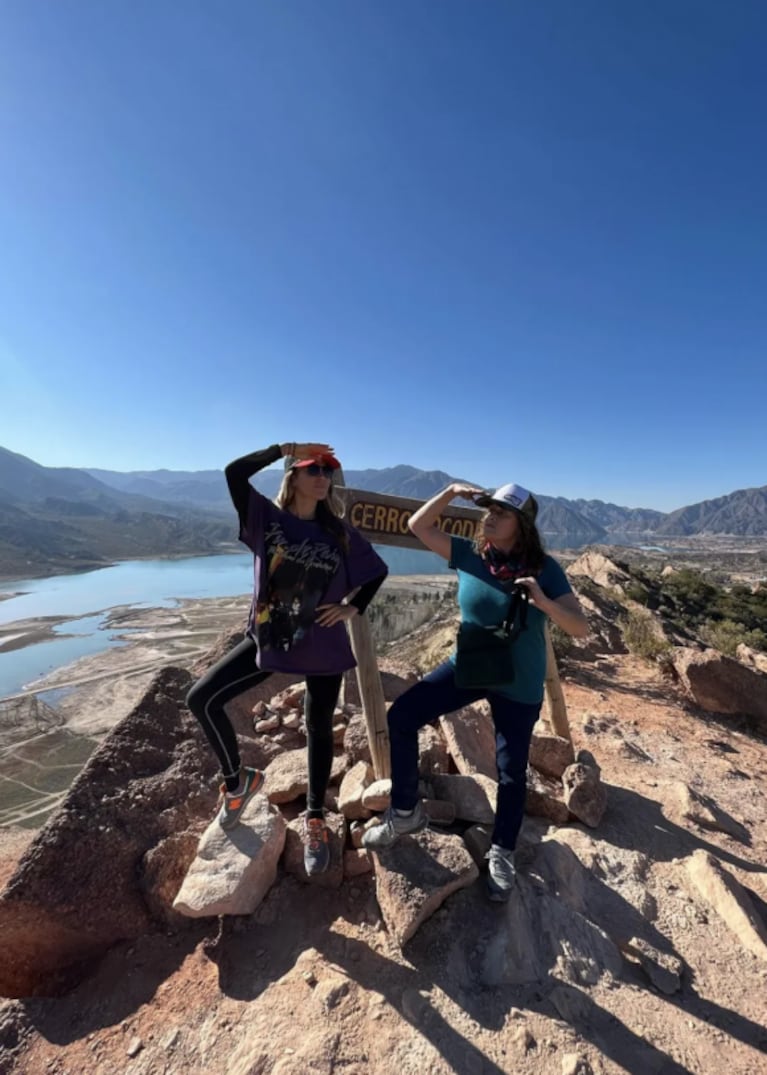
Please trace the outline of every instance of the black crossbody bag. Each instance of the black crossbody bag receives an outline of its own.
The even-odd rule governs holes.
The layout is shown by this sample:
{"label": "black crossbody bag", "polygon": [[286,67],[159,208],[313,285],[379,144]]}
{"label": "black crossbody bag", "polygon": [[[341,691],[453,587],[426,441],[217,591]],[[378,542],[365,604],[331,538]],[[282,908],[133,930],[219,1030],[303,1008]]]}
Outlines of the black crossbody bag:
{"label": "black crossbody bag", "polygon": [[458,631],[455,664],[455,683],[459,688],[482,689],[511,683],[514,679],[513,645],[521,632],[526,629],[529,595],[526,587],[516,585],[511,591],[509,607],[502,625],[488,627],[467,623],[461,623]]}

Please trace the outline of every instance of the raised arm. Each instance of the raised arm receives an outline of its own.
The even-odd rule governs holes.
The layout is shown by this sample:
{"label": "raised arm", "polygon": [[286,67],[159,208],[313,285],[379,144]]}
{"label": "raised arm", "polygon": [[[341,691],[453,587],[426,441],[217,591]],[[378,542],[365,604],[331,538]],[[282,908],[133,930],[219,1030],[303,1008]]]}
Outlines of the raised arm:
{"label": "raised arm", "polygon": [[284,456],[292,456],[298,459],[310,458],[316,455],[332,453],[333,449],[329,445],[317,443],[301,443],[288,442],[281,444],[275,444],[267,448],[236,459],[225,467],[225,474],[231,498],[239,517],[241,529],[245,528],[247,523],[250,488],[249,480],[251,476]]}
{"label": "raised arm", "polygon": [[430,550],[449,561],[451,553],[451,537],[437,527],[437,519],[456,496],[472,501],[474,496],[483,492],[480,488],[460,483],[453,483],[440,493],[433,497],[419,508],[409,519],[408,526],[412,533]]}
{"label": "raised arm", "polygon": [[285,449],[292,446],[275,444],[267,448],[236,459],[226,466],[225,475],[231,498],[239,518],[241,530],[245,528],[247,522],[250,488],[249,479],[254,474],[278,460],[282,455],[286,454]]}

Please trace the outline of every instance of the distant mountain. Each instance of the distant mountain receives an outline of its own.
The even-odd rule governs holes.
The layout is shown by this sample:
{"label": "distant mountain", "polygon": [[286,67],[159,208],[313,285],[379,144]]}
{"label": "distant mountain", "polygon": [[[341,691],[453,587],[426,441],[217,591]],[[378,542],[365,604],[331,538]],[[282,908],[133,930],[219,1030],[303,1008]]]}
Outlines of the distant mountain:
{"label": "distant mountain", "polygon": [[46,468],[27,458],[0,448],[0,577],[15,578],[84,569],[121,559],[174,554],[187,555],[216,551],[236,538],[230,510],[218,512],[122,492],[75,468]]}
{"label": "distant mountain", "polygon": [[607,533],[641,534],[654,532],[666,517],[664,513],[651,509],[638,508],[632,509],[596,500],[577,499],[565,502],[593,523],[604,528]]}
{"label": "distant mountain", "polygon": [[[82,569],[119,558],[213,552],[236,539],[234,515],[222,471],[139,471],[123,473],[103,469],[47,468],[23,456],[0,448],[0,577],[20,577]],[[648,509],[632,509],[596,500],[573,500],[540,495],[539,526],[545,536],[566,538],[569,545],[603,541],[620,534],[675,535],[720,534],[751,536],[767,535],[767,488],[743,490],[666,514]],[[403,464],[388,468],[345,471],[345,480],[349,487],[424,500],[457,479],[441,471],[425,471]],[[283,477],[283,468],[269,468],[255,476],[254,483],[266,496],[274,497]]]}
{"label": "distant mountain", "polygon": [[[629,508],[595,499],[574,499],[538,495],[540,505],[539,526],[544,534],[580,538],[584,543],[602,541],[614,535],[695,534],[767,535],[767,487],[734,492],[724,497],[683,508],[669,514],[646,508]],[[131,484],[138,479],[161,486],[163,498],[201,507],[231,510],[223,471],[178,472],[172,471],[142,471],[129,474],[91,470],[89,474],[125,491],[148,492],[150,487]],[[441,471],[424,471],[404,464],[388,468],[344,471],[346,484],[354,488],[426,500],[452,481],[461,480]],[[275,496],[283,475],[283,468],[270,468],[255,476],[254,483],[266,496]]]}
{"label": "distant mountain", "polygon": [[746,536],[761,536],[767,534],[767,485],[762,487],[739,490],[727,495],[679,509],[667,515],[657,527],[656,533],[663,535],[722,534],[734,534]]}

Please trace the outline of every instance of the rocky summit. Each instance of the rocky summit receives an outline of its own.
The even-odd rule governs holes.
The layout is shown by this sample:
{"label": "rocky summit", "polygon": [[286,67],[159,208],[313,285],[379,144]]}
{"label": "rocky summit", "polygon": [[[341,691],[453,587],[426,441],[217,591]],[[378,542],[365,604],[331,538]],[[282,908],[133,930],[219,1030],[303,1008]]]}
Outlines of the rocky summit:
{"label": "rocky summit", "polygon": [[[0,1070],[1,1074],[290,1075],[309,1073],[563,1073],[708,1073],[724,1067],[733,1075],[767,1071],[767,783],[766,676],[750,650],[725,655],[690,630],[679,636],[680,611],[638,602],[640,581],[630,566],[600,552],[569,565],[592,625],[591,638],[574,644],[554,636],[573,740],[555,734],[544,711],[532,745],[526,817],[517,854],[517,881],[508,905],[487,900],[484,879],[496,788],[491,720],[484,703],[445,717],[421,733],[421,789],[431,826],[377,854],[362,849],[362,834],[389,802],[389,782],[373,773],[358,692],[351,677],[335,714],[336,753],[327,804],[332,865],[326,874],[309,879],[303,869],[301,836],[306,786],[306,745],[301,684],[276,676],[229,707],[247,763],[266,769],[265,789],[249,803],[240,825],[226,834],[215,824],[216,778],[211,752],[183,703],[191,672],[170,666],[157,674],[140,702],[108,735],[72,785],[61,807],[36,834],[6,828],[0,847],[2,958],[0,968]],[[380,662],[386,697],[390,702],[450,645],[455,622],[445,610],[384,649]],[[233,641],[227,635],[196,672]]]}

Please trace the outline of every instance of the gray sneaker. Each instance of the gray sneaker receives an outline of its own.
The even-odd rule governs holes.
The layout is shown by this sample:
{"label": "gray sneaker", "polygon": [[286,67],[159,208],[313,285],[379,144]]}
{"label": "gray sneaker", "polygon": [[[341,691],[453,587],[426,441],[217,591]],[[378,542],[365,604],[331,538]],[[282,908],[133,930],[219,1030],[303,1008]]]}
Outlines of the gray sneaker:
{"label": "gray sneaker", "polygon": [[304,820],[304,867],[308,876],[315,875],[326,871],[330,864],[329,836],[327,826],[322,818],[312,818]]}
{"label": "gray sneaker", "polygon": [[516,871],[514,863],[514,852],[505,849],[493,843],[485,857],[488,861],[487,887],[489,899],[499,902],[504,902],[509,899],[516,877]]}
{"label": "gray sneaker", "polygon": [[421,802],[418,801],[412,813],[406,816],[398,815],[391,806],[386,810],[379,824],[372,827],[363,835],[362,842],[365,848],[371,850],[378,850],[390,847],[403,835],[416,833],[428,827],[428,818]]}

